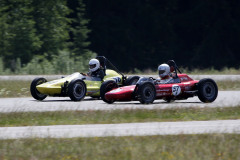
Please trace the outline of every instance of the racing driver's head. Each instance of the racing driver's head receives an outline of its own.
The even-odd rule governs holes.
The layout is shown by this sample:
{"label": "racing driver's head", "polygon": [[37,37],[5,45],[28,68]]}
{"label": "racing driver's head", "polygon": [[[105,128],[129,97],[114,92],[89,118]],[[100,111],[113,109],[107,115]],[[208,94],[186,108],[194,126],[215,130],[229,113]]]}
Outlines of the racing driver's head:
{"label": "racing driver's head", "polygon": [[99,60],[95,59],[91,59],[89,62],[89,71],[92,72],[93,72],[99,69],[100,68],[100,64]]}
{"label": "racing driver's head", "polygon": [[160,65],[159,65],[158,69],[159,77],[163,79],[169,77],[170,72],[170,68],[168,64],[162,64]]}

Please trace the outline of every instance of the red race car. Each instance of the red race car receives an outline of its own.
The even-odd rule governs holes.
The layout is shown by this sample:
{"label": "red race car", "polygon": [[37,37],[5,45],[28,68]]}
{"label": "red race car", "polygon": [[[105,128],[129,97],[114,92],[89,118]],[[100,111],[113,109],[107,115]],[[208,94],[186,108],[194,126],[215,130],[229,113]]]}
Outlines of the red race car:
{"label": "red race car", "polygon": [[172,70],[173,74],[171,82],[165,84],[161,84],[157,83],[157,80],[152,78],[153,77],[147,78],[144,77],[139,79],[136,85],[126,86],[122,87],[118,87],[115,81],[111,81],[113,80],[103,82],[100,89],[100,94],[103,101],[110,104],[116,101],[124,101],[139,100],[143,104],[147,104],[152,103],[156,99],[162,99],[169,102],[176,100],[182,100],[187,99],[190,97],[197,96],[202,102],[206,103],[213,102],[217,97],[218,93],[218,89],[217,85],[214,80],[207,78],[199,80],[194,80],[186,74],[182,74],[174,61],[170,60],[168,63]]}

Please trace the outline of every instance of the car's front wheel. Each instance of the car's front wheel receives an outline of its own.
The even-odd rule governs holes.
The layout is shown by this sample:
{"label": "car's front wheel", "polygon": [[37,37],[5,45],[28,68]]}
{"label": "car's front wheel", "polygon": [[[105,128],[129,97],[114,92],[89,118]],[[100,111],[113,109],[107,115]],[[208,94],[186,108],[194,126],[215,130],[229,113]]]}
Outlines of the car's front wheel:
{"label": "car's front wheel", "polygon": [[86,85],[84,81],[80,79],[77,79],[73,80],[69,83],[68,88],[68,94],[71,100],[74,101],[80,101],[85,98],[86,92],[87,90]]}
{"label": "car's front wheel", "polygon": [[48,81],[44,78],[35,78],[32,82],[30,88],[30,90],[32,97],[36,99],[37,100],[43,100],[48,96],[44,94],[42,94],[38,91],[36,87],[39,85],[44,83]]}
{"label": "car's front wheel", "polygon": [[146,82],[139,84],[137,87],[137,95],[138,99],[142,104],[146,104],[153,103],[154,99],[155,101],[156,94],[156,90],[154,84],[150,82]]}
{"label": "car's front wheel", "polygon": [[131,85],[135,85],[138,81],[140,78],[139,76],[129,76],[126,80],[125,85],[128,85],[126,86]]}
{"label": "car's front wheel", "polygon": [[114,100],[108,100],[105,98],[105,94],[109,91],[115,88],[118,88],[118,86],[116,82],[112,80],[108,80],[108,81],[103,82],[100,88],[100,93],[101,99],[105,102],[110,104],[114,102]]}
{"label": "car's front wheel", "polygon": [[207,103],[213,102],[217,97],[218,93],[218,89],[217,85],[214,80],[210,79],[206,79],[208,78],[204,79],[203,79],[198,82],[198,97],[202,102]]}

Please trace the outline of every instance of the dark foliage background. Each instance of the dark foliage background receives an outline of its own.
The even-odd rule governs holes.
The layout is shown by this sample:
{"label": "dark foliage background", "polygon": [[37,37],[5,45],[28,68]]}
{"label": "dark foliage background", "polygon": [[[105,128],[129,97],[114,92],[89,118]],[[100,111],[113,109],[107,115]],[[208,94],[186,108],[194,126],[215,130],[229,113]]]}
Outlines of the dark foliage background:
{"label": "dark foliage background", "polygon": [[53,1],[45,0],[0,0],[0,57],[4,64],[1,68],[10,68],[11,71],[15,72],[19,66],[33,66],[42,62],[48,66],[55,66],[63,61],[58,58],[58,63],[52,62],[57,57],[64,54],[67,58],[61,58],[64,60],[72,60],[68,70],[77,63],[82,66],[88,65],[79,61],[87,61],[95,55],[91,51],[109,58],[121,71],[130,71],[136,68],[141,70],[150,68],[155,69],[161,63],[165,62],[170,59],[175,59],[179,65],[190,69],[195,68],[203,69],[212,67],[216,69],[221,69],[224,67],[232,67],[239,68],[240,52],[240,0],[234,0],[143,0],[57,0]]}
{"label": "dark foliage background", "polygon": [[141,69],[148,68],[156,68],[157,65],[170,59],[175,59],[179,65],[191,68],[206,68],[213,67],[217,69],[224,67],[239,67],[240,53],[240,0],[211,0],[213,1],[203,0],[149,0],[87,0],[87,15],[91,20],[89,27],[92,31],[89,38],[91,42],[90,48],[97,53],[108,57],[123,69],[128,70],[132,68],[137,68]]}

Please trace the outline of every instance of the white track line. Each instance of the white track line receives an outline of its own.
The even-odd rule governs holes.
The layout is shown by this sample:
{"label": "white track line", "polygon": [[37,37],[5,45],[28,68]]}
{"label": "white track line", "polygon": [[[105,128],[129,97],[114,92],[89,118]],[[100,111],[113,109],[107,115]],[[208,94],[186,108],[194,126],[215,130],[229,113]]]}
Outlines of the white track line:
{"label": "white track line", "polygon": [[62,138],[85,137],[97,137],[120,136],[137,136],[160,135],[166,135],[189,134],[195,134],[218,133],[233,133],[240,134],[240,120],[217,120],[215,121],[198,121],[176,122],[158,122],[136,123],[110,124],[101,124],[79,125],[65,125],[43,126],[38,126],[16,127],[0,127],[0,139],[7,139],[30,138]]}

